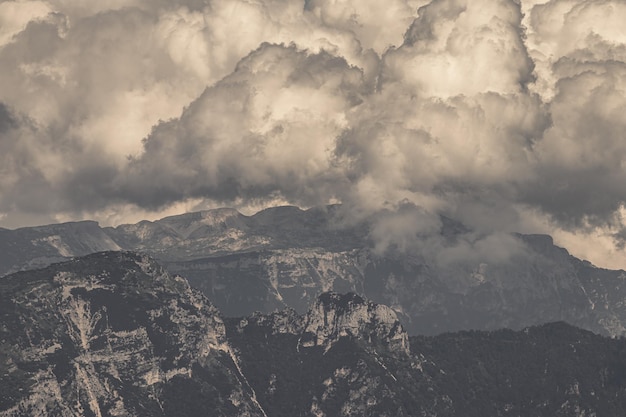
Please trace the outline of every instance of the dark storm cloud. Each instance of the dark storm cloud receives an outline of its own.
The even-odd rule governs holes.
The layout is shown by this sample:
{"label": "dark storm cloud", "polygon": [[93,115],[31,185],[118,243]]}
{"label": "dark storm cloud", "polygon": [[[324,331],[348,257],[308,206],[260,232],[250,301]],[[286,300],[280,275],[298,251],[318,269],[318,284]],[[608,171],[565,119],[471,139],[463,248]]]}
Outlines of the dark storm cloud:
{"label": "dark storm cloud", "polygon": [[626,110],[625,86],[626,82],[626,63],[613,61],[594,61],[561,58],[555,65],[555,74],[561,77],[556,84],[556,94],[548,106],[552,123],[532,149],[537,156],[536,171],[537,179],[524,186],[521,195],[523,201],[540,207],[566,228],[603,226],[614,224],[620,208],[626,201],[626,122],[622,116]]}
{"label": "dark storm cloud", "polygon": [[16,128],[17,123],[10,112],[8,108],[4,103],[0,102],[0,134],[7,132],[8,130]]}

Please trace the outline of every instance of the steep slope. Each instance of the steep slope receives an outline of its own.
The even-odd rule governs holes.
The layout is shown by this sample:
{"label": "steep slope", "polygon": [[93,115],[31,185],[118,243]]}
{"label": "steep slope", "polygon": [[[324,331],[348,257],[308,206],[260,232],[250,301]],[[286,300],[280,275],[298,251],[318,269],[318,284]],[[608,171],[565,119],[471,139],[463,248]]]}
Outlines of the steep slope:
{"label": "steep slope", "polygon": [[[565,250],[556,246],[548,235],[513,235],[506,242],[516,248],[512,255],[499,259],[491,259],[486,254],[442,261],[440,253],[427,251],[405,252],[389,250],[384,253],[374,251],[370,238],[372,218],[357,224],[346,222],[340,205],[303,211],[293,207],[267,209],[249,218],[231,210],[222,210],[170,217],[154,223],[175,230],[180,239],[176,245],[151,246],[146,239],[141,247],[165,261],[168,270],[186,276],[194,286],[202,290],[226,315],[235,316],[290,307],[301,313],[324,291],[354,292],[391,307],[396,311],[411,334],[430,334],[467,329],[494,329],[505,327],[516,329],[553,321],[565,321],[601,334],[616,336],[626,334],[626,308],[620,300],[626,299],[626,272],[600,269],[573,257]],[[462,253],[481,239],[457,222],[442,216],[439,242],[442,251]],[[213,247],[202,246],[210,241]]]}
{"label": "steep slope", "polygon": [[324,293],[305,315],[289,310],[265,315],[257,314],[241,319],[226,319],[227,335],[235,349],[245,374],[257,393],[259,402],[271,417],[304,416],[424,416],[451,417],[514,416],[523,417],[615,417],[626,413],[626,340],[605,338],[561,322],[528,328],[521,331],[501,330],[489,332],[473,331],[410,338],[410,350],[406,335],[390,308],[369,302],[354,294]]}
{"label": "steep slope", "polygon": [[366,248],[334,252],[319,248],[279,249],[211,257],[181,262],[166,262],[168,269],[187,277],[192,285],[200,289],[229,317],[290,307],[301,313],[324,291],[355,292],[376,302],[391,306],[399,315],[410,334],[432,334],[467,329],[496,329],[504,327],[516,329],[553,321],[563,321],[606,335],[617,336],[626,334],[626,306],[620,301],[626,298],[626,272],[601,269],[577,259],[554,244],[549,236],[535,235],[512,236],[522,250],[503,261],[488,261],[478,258],[461,263],[443,265],[434,257],[420,254],[390,253],[381,256]]}
{"label": "steep slope", "polygon": [[409,352],[408,337],[391,308],[369,302],[354,294],[324,293],[305,315],[299,315],[291,309],[267,315],[258,314],[242,319],[227,319],[227,334],[242,365],[242,369],[257,393],[259,402],[271,417],[294,416],[389,416],[432,416],[447,415],[449,408],[445,395],[432,391],[431,378],[419,370],[419,363]]}
{"label": "steep slope", "polygon": [[85,255],[96,252],[123,249],[100,228],[97,222],[89,221],[83,221],[43,226],[22,228],[14,230],[0,229],[0,276],[16,271],[41,267],[73,257]]}
{"label": "steep slope", "polygon": [[217,311],[202,295],[191,289],[184,279],[171,276],[149,258],[130,253],[104,252],[46,268],[9,275],[0,279],[0,416],[173,416],[205,416],[209,409],[214,416],[264,416],[263,412],[255,402],[253,393],[233,360],[225,336],[224,324]]}

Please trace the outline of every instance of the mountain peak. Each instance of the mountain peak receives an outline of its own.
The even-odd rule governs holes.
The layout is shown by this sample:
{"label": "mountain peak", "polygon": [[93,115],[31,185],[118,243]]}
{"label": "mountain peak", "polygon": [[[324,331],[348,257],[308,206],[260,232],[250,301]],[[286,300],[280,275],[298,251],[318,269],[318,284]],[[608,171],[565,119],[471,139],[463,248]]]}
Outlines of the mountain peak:
{"label": "mountain peak", "polygon": [[381,346],[393,351],[409,353],[408,335],[401,325],[395,312],[389,307],[371,302],[354,293],[341,294],[333,292],[327,292],[320,295],[305,317],[305,324],[300,346],[306,347],[321,346],[326,352],[342,337],[348,336],[363,340],[376,346]]}

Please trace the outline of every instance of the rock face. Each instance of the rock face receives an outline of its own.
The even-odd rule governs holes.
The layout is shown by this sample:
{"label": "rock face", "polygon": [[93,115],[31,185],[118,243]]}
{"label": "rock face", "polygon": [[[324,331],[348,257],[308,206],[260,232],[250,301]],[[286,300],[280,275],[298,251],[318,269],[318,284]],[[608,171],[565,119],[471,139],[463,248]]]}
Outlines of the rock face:
{"label": "rock face", "polygon": [[[514,329],[561,320],[604,335],[619,336],[626,334],[626,272],[605,270],[575,258],[554,244],[548,235],[509,235],[500,237],[504,245],[483,239],[450,219],[442,218],[435,246],[429,240],[414,251],[377,250],[372,238],[372,218],[356,223],[347,222],[340,206],[329,206],[304,211],[294,207],[269,208],[252,216],[245,216],[230,208],[193,213],[113,228],[99,228],[93,221],[16,230],[0,230],[0,274],[102,250],[119,249],[141,251],[155,257],[172,273],[186,277],[193,286],[201,290],[224,315],[234,317],[291,308],[303,315],[323,291],[353,292],[377,303],[390,306],[397,314],[409,334],[435,334],[466,329],[491,330],[506,327]],[[506,256],[497,256],[503,246],[512,248]],[[458,256],[470,252],[472,256]]]}
{"label": "rock face", "polygon": [[0,416],[133,416],[206,415],[207,408],[220,416],[263,416],[262,412],[231,354],[226,340],[224,324],[217,311],[201,294],[191,289],[185,279],[171,276],[149,258],[129,253],[105,252],[43,269],[10,275],[0,279],[0,374]]}
{"label": "rock face", "polygon": [[367,340],[369,344],[385,347],[393,351],[408,353],[409,349],[408,336],[402,327],[395,312],[386,306],[369,302],[354,293],[342,294],[328,292],[320,295],[317,301],[306,315],[305,323],[302,336],[299,345],[303,347],[322,346],[326,352],[343,337],[348,337]]}
{"label": "rock face", "polygon": [[[441,253],[425,250],[409,253],[389,251],[382,253],[373,250],[368,221],[346,226],[339,206],[304,211],[291,207],[269,209],[249,218],[232,211],[190,214],[166,219],[153,224],[166,224],[180,236],[177,245],[160,245],[145,237],[139,247],[164,260],[168,270],[185,276],[194,287],[201,289],[226,316],[250,315],[255,311],[268,312],[289,307],[303,314],[323,291],[354,292],[380,304],[388,305],[395,311],[410,334],[432,334],[467,329],[496,329],[504,327],[516,329],[553,321],[564,321],[601,334],[616,336],[626,335],[626,306],[620,301],[626,298],[626,272],[601,269],[573,257],[565,250],[554,245],[549,235],[514,235],[505,237],[506,244],[515,248],[511,255],[500,259],[482,255],[465,260],[442,260]],[[455,253],[482,242],[460,225],[444,217],[441,223],[441,252]],[[204,242],[214,242],[211,247],[202,246]],[[212,224],[209,232],[204,223]]]}

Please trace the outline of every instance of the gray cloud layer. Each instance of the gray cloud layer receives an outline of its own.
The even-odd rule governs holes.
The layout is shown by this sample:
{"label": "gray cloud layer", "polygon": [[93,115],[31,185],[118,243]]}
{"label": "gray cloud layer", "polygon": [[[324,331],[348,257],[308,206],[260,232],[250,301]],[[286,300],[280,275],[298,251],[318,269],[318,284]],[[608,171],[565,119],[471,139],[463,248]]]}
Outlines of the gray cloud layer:
{"label": "gray cloud layer", "polygon": [[[587,239],[594,239],[599,251],[583,253],[607,264],[626,266],[623,250],[626,225],[626,125],[626,39],[622,30],[626,9],[621,1],[551,0],[545,3],[508,0],[395,0],[388,2],[358,0],[254,1],[235,0],[155,2],[136,0],[112,0],[92,5],[70,0],[7,1],[0,8],[0,82],[0,209],[8,226],[33,219],[66,218],[132,210],[165,211],[187,200],[202,205],[261,205],[281,201],[307,206],[341,200],[359,214],[414,205],[431,214],[444,213],[482,231],[532,230],[549,232],[578,248]],[[401,215],[373,231],[382,247],[406,243],[410,215]]]}

